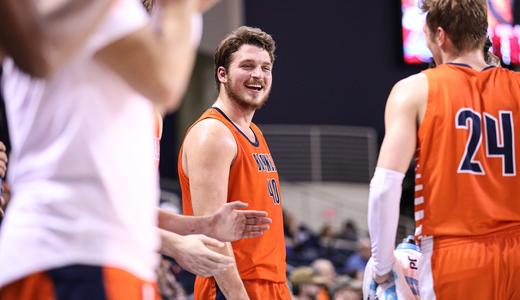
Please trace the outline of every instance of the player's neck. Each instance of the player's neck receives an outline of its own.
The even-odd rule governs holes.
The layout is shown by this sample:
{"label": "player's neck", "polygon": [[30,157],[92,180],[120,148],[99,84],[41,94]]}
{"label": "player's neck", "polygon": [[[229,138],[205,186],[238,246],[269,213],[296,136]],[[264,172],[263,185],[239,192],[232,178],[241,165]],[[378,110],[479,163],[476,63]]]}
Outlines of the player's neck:
{"label": "player's neck", "polygon": [[244,131],[248,130],[252,121],[254,114],[255,110],[247,109],[244,108],[230,99],[225,95],[220,95],[212,106],[217,107],[223,111],[238,127]]}
{"label": "player's neck", "polygon": [[480,71],[489,66],[485,61],[483,53],[481,49],[476,49],[474,50],[468,51],[454,55],[445,54],[444,61],[446,63],[450,63],[469,65],[472,69]]}

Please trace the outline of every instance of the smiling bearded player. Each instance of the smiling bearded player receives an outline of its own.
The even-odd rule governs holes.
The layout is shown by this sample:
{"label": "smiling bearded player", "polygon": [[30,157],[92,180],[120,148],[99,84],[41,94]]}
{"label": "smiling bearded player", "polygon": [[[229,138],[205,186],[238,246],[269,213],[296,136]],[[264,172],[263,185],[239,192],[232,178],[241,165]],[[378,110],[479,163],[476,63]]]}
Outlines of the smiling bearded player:
{"label": "smiling bearded player", "polygon": [[216,249],[216,251],[235,258],[236,264],[231,268],[211,278],[197,277],[195,285],[195,299],[220,299],[224,296],[228,299],[291,299],[286,284],[285,244],[283,230],[282,212],[278,174],[265,140],[260,130],[252,121],[255,111],[265,104],[271,88],[275,44],[271,36],[256,28],[240,27],[222,41],[215,54],[215,77],[219,94],[218,99],[189,129],[179,156],[179,176],[182,189],[183,206],[185,214],[206,215],[211,214],[228,202],[239,199],[249,204],[249,209],[266,211],[272,219],[271,229],[265,232],[262,237],[242,240],[226,244],[226,249]]}

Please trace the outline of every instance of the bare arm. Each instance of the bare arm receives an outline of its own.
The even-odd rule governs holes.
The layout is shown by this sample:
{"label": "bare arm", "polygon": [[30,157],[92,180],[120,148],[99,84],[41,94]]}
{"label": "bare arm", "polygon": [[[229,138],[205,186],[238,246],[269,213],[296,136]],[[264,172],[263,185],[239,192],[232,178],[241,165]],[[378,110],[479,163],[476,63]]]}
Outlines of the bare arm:
{"label": "bare arm", "polygon": [[[190,179],[190,191],[192,199],[192,204],[195,215],[211,215],[224,205],[227,200],[228,181],[230,168],[237,152],[236,143],[230,131],[220,121],[208,119],[200,122],[191,129],[185,140],[182,157],[183,169]],[[236,265],[214,277],[227,299],[249,299],[239,275]],[[233,250],[230,243],[226,243],[226,248],[215,250],[233,258]]]}
{"label": "bare arm", "polygon": [[159,208],[159,228],[183,235],[188,234],[203,234],[224,242],[233,241],[244,238],[248,238],[261,236],[264,230],[270,229],[268,225],[273,221],[267,217],[267,213],[262,211],[246,210],[238,210],[247,207],[246,203],[235,201],[236,202],[227,203],[214,213],[206,216],[185,216],[169,212]]}
{"label": "bare arm", "polygon": [[70,0],[58,7],[47,8],[38,6],[41,2],[30,0],[3,0],[0,12],[0,43],[14,60],[19,68],[32,75],[42,77],[50,75],[65,62],[83,43],[96,26],[102,19],[113,0]]}
{"label": "bare arm", "polygon": [[427,80],[424,74],[418,74],[405,79],[397,83],[392,90],[389,96],[385,112],[385,135],[378,159],[377,168],[370,185],[368,219],[374,265],[375,280],[380,283],[389,278],[388,271],[391,267],[393,262],[393,251],[399,214],[399,202],[401,194],[401,184],[405,173],[409,166],[415,151],[417,127],[427,98]]}
{"label": "bare arm", "polygon": [[397,83],[390,93],[385,111],[385,135],[378,159],[377,166],[404,173],[408,168],[415,152],[417,131],[418,126],[426,104],[428,89],[427,77],[423,74],[418,74],[407,78]]}
{"label": "bare arm", "polygon": [[103,48],[96,53],[95,58],[102,62],[118,74],[137,91],[158,105],[160,109],[167,112],[175,110],[179,105],[188,83],[195,58],[197,44],[191,39],[192,19],[198,11],[198,1],[186,0],[158,1],[159,6],[153,18],[158,22],[156,29],[149,26],[141,29]]}
{"label": "bare arm", "polygon": [[202,234],[207,235],[210,216],[185,216],[170,212],[166,210],[159,208],[158,213],[158,227],[161,229],[172,232],[182,235],[191,234]]}

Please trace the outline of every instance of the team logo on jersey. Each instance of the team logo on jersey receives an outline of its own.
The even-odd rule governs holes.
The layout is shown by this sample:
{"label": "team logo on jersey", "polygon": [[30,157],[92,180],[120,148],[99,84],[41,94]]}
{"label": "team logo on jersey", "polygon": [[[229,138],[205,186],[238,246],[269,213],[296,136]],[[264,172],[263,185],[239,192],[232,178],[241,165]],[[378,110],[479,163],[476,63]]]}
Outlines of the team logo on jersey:
{"label": "team logo on jersey", "polygon": [[273,160],[270,154],[262,154],[252,153],[254,159],[258,167],[258,171],[261,172],[275,172],[277,171]]}

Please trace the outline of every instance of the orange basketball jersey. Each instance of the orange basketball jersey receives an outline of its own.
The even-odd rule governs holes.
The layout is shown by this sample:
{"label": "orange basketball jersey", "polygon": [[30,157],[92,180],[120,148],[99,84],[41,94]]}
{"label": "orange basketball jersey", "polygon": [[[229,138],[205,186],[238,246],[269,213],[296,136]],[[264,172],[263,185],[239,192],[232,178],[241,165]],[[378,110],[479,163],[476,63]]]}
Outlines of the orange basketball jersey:
{"label": "orange basketball jersey", "polygon": [[[239,200],[249,203],[248,209],[266,211],[273,222],[262,237],[243,239],[232,243],[239,273],[242,280],[254,280],[258,279],[276,282],[286,282],[285,244],[283,230],[282,207],[278,174],[269,149],[261,132],[256,125],[251,124],[251,129],[256,137],[256,141],[250,141],[219,108],[209,108],[196,122],[209,118],[219,120],[233,133],[237,146],[237,155],[230,169],[227,202]],[[188,215],[193,215],[189,184],[189,179],[185,174],[182,167],[182,147],[181,149],[178,162],[178,171],[182,192],[183,212]],[[215,280],[212,278],[205,278],[198,277],[197,281]]]}
{"label": "orange basketball jersey", "polygon": [[520,142],[516,135],[520,130],[520,74],[498,67],[489,67],[482,71],[476,71],[465,65],[445,64],[423,72],[428,78],[429,91],[425,116],[419,128],[416,159],[415,214],[418,235],[439,236],[471,236],[485,234],[520,225],[520,179],[518,175]]}

